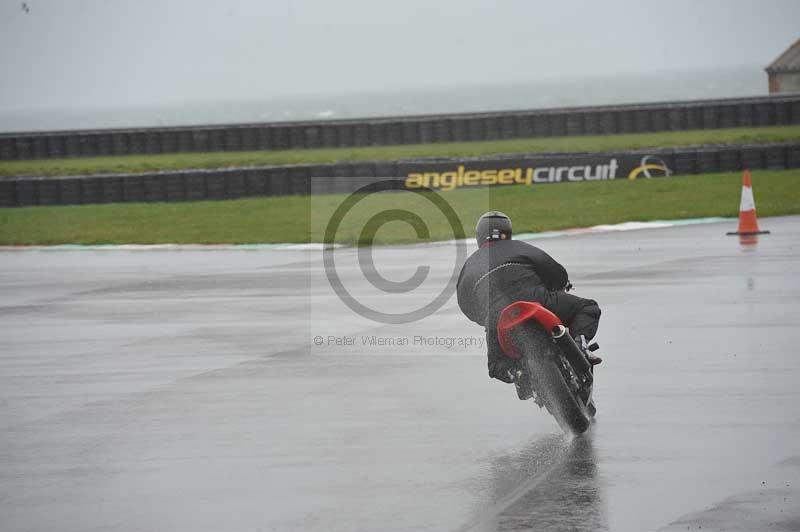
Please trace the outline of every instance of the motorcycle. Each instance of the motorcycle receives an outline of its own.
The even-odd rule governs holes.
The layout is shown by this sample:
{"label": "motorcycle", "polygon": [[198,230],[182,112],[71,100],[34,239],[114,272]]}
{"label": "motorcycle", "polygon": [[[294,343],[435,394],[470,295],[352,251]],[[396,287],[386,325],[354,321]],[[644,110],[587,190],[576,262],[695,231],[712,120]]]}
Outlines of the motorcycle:
{"label": "motorcycle", "polygon": [[520,399],[533,398],[540,407],[544,406],[555,418],[562,430],[575,434],[581,434],[589,428],[596,414],[596,408],[592,396],[594,374],[587,353],[600,347],[595,343],[587,345],[585,339],[581,337],[581,346],[572,338],[568,330],[557,316],[538,303],[526,301],[518,301],[503,308],[497,323],[498,340],[504,354],[517,362],[517,366],[522,368],[517,373],[515,383]]}

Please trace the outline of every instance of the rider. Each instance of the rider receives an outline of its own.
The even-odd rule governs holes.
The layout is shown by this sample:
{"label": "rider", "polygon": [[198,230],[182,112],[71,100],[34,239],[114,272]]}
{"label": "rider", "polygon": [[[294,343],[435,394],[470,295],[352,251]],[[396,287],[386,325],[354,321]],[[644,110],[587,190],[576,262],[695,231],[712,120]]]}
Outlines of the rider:
{"label": "rider", "polygon": [[[596,333],[601,312],[596,301],[575,296],[567,293],[572,287],[565,268],[541,249],[521,241],[512,240],[512,224],[508,216],[498,211],[490,211],[480,216],[476,228],[476,237],[479,247],[467,260],[463,266],[457,284],[458,304],[463,313],[471,320],[486,328],[489,376],[508,383],[513,383],[519,373],[515,360],[503,355],[497,339],[496,324],[503,307],[520,300],[538,302],[558,316],[569,329],[573,337],[591,339]],[[589,353],[589,360],[594,365],[603,361],[598,357]]]}

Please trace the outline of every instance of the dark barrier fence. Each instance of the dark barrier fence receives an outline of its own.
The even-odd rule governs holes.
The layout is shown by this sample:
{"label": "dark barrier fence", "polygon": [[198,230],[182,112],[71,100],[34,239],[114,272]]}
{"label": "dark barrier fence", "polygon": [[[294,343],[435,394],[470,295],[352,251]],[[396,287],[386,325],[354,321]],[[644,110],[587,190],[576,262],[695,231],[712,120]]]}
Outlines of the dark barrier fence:
{"label": "dark barrier fence", "polygon": [[163,128],[119,129],[0,134],[0,160],[192,152],[299,149],[414,144],[578,135],[595,135],[796,124],[800,123],[800,94],[745,98],[517,111],[365,119]]}
{"label": "dark barrier fence", "polygon": [[621,179],[671,174],[693,174],[734,170],[800,168],[800,142],[770,144],[715,146],[634,151],[614,153],[538,154],[456,159],[439,159],[396,161],[374,161],[317,165],[280,166],[236,169],[197,170],[143,174],[28,178],[0,178],[0,207],[128,202],[167,202],[228,199],[255,196],[301,195],[352,192],[368,184],[384,178],[398,178],[397,189],[427,187],[441,189],[472,186],[500,185],[526,182],[533,185],[571,181]]}

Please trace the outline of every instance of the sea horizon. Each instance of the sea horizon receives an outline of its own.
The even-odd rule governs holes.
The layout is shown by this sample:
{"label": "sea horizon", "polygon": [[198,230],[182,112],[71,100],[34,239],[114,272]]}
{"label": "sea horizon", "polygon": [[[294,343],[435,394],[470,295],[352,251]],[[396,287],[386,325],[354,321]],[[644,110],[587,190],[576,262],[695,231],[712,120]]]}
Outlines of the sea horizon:
{"label": "sea horizon", "polygon": [[0,133],[86,129],[194,126],[204,125],[347,119],[475,112],[488,112],[567,107],[757,96],[768,95],[767,78],[762,67],[751,66],[698,71],[661,72],[524,81],[482,81],[467,85],[432,85],[427,87],[377,90],[345,93],[305,92],[262,99],[141,103],[125,103],[104,107],[0,107]]}

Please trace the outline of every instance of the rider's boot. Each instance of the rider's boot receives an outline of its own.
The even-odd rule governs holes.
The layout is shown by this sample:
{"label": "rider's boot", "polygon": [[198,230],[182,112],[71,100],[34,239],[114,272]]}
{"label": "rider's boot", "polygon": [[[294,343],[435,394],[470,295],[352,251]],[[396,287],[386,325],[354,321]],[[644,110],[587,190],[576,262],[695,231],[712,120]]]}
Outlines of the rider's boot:
{"label": "rider's boot", "polygon": [[601,363],[604,360],[593,352],[600,348],[596,342],[588,343],[584,335],[582,334],[574,338],[577,344],[585,354],[588,361],[592,367]]}
{"label": "rider's boot", "polygon": [[587,353],[587,358],[589,362],[592,366],[598,365],[598,364],[602,363],[603,359],[590,351],[588,352]]}

